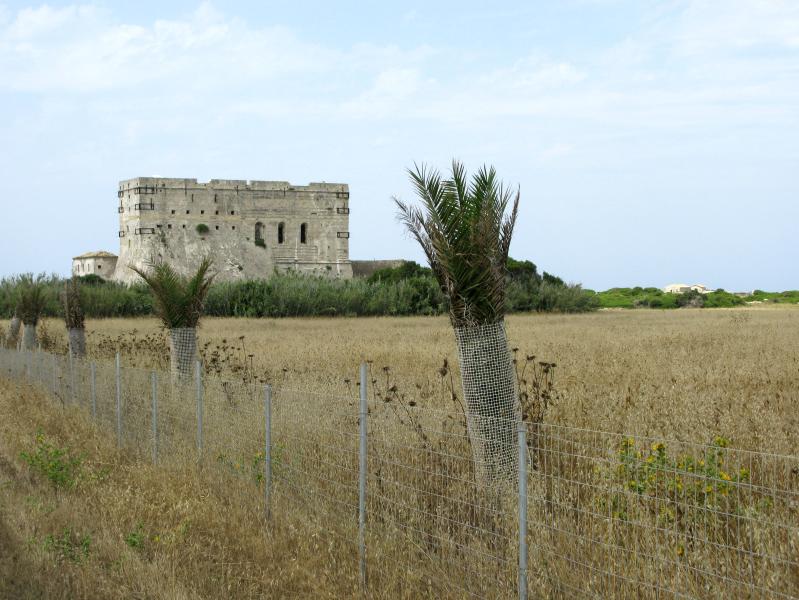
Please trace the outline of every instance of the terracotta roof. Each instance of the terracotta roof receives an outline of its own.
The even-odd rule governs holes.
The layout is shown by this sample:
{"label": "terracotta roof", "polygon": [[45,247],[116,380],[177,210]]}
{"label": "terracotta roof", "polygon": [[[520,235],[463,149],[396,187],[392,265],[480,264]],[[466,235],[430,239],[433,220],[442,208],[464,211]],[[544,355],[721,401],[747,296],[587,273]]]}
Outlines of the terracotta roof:
{"label": "terracotta roof", "polygon": [[85,259],[92,258],[119,258],[115,254],[105,251],[97,251],[93,252],[88,252],[84,254],[74,257],[73,260]]}

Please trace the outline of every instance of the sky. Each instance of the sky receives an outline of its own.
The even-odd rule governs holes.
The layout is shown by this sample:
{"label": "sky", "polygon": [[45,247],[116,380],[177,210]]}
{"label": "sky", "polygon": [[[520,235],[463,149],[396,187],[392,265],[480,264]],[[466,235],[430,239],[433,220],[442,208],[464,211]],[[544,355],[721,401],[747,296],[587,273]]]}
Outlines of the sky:
{"label": "sky", "polygon": [[490,163],[507,184],[519,187],[522,205],[510,254],[590,289],[697,282],[734,291],[799,289],[799,2],[792,0],[586,0],[503,2],[218,2],[160,1],[28,4],[0,1],[0,263],[0,276],[21,272],[70,273],[71,257],[90,250],[118,251],[117,183],[136,176],[284,180],[300,185],[316,181],[349,183],[351,195],[351,259],[406,258],[424,262],[419,248],[398,223],[392,197],[414,199],[406,169],[421,161],[446,172],[454,157],[473,170]]}

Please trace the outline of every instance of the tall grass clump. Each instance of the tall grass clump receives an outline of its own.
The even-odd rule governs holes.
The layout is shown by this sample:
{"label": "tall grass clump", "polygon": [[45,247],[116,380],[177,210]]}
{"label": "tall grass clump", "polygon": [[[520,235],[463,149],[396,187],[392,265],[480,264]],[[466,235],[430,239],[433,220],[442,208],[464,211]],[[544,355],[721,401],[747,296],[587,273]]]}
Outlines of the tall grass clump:
{"label": "tall grass clump", "polygon": [[498,179],[494,168],[483,167],[469,180],[464,165],[453,160],[450,178],[443,179],[439,173],[423,165],[407,172],[421,202],[421,208],[395,199],[400,219],[423,249],[436,280],[449,302],[449,317],[456,336],[470,437],[477,471],[490,481],[510,474],[517,468],[514,442],[517,407],[516,379],[504,324],[508,253],[517,215],[520,194],[505,187]]}
{"label": "tall grass clump", "polygon": [[196,328],[203,313],[204,303],[215,275],[210,273],[212,262],[207,256],[201,262],[195,273],[190,277],[184,277],[178,274],[172,266],[164,262],[153,263],[149,270],[131,267],[147,284],[152,291],[155,312],[169,332],[170,338],[170,358],[173,377],[182,378],[190,377],[197,350]]}
{"label": "tall grass clump", "polygon": [[64,317],[68,335],[69,350],[72,356],[79,358],[84,357],[86,349],[85,332],[85,321],[81,286],[76,278],[72,278],[65,283],[62,295],[62,301],[64,312]]}

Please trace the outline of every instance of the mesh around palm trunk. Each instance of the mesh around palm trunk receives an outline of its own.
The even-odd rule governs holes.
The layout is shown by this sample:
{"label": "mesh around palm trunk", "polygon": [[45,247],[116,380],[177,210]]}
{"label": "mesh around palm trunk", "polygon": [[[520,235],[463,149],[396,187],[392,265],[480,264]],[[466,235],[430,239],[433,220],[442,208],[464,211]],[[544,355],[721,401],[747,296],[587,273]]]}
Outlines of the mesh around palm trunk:
{"label": "mesh around palm trunk", "polygon": [[85,350],[86,346],[85,339],[85,330],[82,328],[72,328],[68,330],[69,348],[72,356],[80,358],[85,356]]}
{"label": "mesh around palm trunk", "polygon": [[16,348],[19,336],[21,325],[21,319],[18,317],[13,317],[9,323],[9,329],[6,338],[5,343],[7,348]]}
{"label": "mesh around palm trunk", "polygon": [[518,453],[516,441],[517,403],[517,390],[515,373],[508,345],[504,321],[493,324],[455,328],[467,415],[467,425],[478,479],[491,480],[509,478],[516,474],[518,467]]}
{"label": "mesh around palm trunk", "polygon": [[37,343],[36,329],[36,325],[27,324],[23,324],[23,334],[21,350],[26,351],[31,351],[36,349]]}
{"label": "mesh around palm trunk", "polygon": [[191,377],[196,356],[196,328],[174,328],[170,330],[170,346],[171,372],[173,376],[178,376],[184,378]]}

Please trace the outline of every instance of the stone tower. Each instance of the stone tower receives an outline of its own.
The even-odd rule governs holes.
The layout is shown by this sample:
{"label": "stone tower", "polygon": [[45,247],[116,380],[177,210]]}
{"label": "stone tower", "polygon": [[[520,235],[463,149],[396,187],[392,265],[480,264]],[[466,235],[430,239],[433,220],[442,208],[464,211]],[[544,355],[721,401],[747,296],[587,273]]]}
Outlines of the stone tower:
{"label": "stone tower", "polygon": [[293,186],[287,182],[230,180],[214,180],[199,184],[196,179],[154,178],[141,177],[120,182],[118,196],[120,252],[113,280],[129,283],[139,279],[129,266],[145,267],[153,260],[168,260],[181,274],[187,274],[197,266],[201,257],[211,256],[218,280],[255,279],[268,277],[275,272],[297,272],[335,278],[352,278],[352,268],[349,259],[349,190],[346,184],[312,183],[306,186]]}

